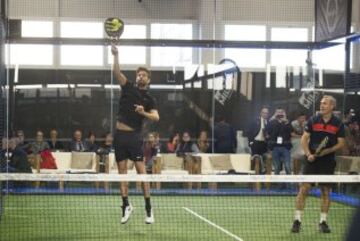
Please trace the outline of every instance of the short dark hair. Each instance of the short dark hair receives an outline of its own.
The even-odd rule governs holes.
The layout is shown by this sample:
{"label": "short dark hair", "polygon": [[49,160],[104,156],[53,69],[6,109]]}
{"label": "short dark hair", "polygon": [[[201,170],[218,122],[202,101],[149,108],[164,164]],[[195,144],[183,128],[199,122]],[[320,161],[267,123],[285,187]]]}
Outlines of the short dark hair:
{"label": "short dark hair", "polygon": [[143,71],[147,73],[149,80],[151,77],[151,73],[149,69],[145,67],[138,67],[136,71],[136,75],[137,74],[141,71]]}

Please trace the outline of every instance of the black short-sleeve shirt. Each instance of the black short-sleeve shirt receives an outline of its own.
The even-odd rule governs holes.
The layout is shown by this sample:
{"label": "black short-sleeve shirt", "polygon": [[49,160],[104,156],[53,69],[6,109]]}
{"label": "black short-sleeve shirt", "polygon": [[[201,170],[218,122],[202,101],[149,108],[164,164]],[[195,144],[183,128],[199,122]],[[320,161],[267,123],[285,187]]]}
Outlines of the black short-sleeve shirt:
{"label": "black short-sleeve shirt", "polygon": [[140,130],[142,126],[142,122],[145,117],[135,112],[135,105],[140,105],[144,106],[144,110],[147,112],[153,109],[156,109],[156,103],[154,99],[149,95],[147,90],[143,90],[138,88],[131,82],[127,81],[125,85],[121,86],[122,91],[121,96],[119,102],[118,117],[118,121],[119,121],[135,129],[136,130]]}
{"label": "black short-sleeve shirt", "polygon": [[[344,126],[340,119],[333,115],[330,120],[326,124],[320,115],[316,115],[309,119],[305,127],[306,132],[310,133],[309,149],[313,154],[323,139],[327,136],[329,140],[325,148],[329,148],[337,144],[339,138],[344,138],[345,136]],[[335,160],[335,153],[329,153],[331,154],[316,158],[318,159]]]}

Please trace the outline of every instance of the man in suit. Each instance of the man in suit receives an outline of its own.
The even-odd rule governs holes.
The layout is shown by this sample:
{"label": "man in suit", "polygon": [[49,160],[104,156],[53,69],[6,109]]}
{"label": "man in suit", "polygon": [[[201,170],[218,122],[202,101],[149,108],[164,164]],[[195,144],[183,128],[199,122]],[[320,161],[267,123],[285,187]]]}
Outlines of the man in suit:
{"label": "man in suit", "polygon": [[260,112],[259,116],[256,117],[255,121],[252,121],[250,126],[249,129],[248,135],[249,147],[251,148],[252,160],[252,165],[258,166],[258,168],[260,168],[259,172],[264,172],[265,168],[265,161],[266,157],[265,155],[267,152],[267,143],[266,138],[267,138],[265,130],[267,126],[269,113],[269,109],[267,107],[263,107]]}

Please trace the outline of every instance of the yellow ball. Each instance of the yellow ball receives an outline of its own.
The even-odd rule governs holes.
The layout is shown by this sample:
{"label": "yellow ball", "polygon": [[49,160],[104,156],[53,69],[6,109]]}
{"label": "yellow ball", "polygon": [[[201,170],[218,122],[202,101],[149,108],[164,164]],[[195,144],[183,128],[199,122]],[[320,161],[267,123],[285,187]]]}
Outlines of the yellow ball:
{"label": "yellow ball", "polygon": [[112,20],[112,24],[116,26],[119,24],[119,20],[115,18]]}

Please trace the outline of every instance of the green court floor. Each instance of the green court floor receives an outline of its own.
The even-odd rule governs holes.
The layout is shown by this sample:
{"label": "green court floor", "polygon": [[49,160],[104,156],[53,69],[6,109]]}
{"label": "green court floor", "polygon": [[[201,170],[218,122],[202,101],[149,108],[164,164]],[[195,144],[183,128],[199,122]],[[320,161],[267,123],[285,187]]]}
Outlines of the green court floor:
{"label": "green court floor", "polygon": [[303,219],[303,230],[298,234],[290,233],[294,210],[295,197],[289,196],[153,196],[152,201],[155,217],[155,223],[149,226],[144,223],[144,205],[142,196],[130,196],[130,201],[135,209],[134,213],[128,223],[124,225],[120,224],[120,212],[121,198],[117,195],[7,195],[4,199],[4,210],[0,225],[0,241],[41,241],[60,240],[73,241],[92,240],[115,241],[121,240],[138,241],[168,241],[173,240],[186,241],[190,240],[197,241],[241,240],[248,241],[288,241],[292,240],[305,241],[323,240],[330,241],[342,241],[354,209],[351,207],[333,202],[329,216],[329,224],[333,231],[329,234],[322,234],[318,232],[317,227],[319,216],[319,200],[314,197],[309,197]]}

